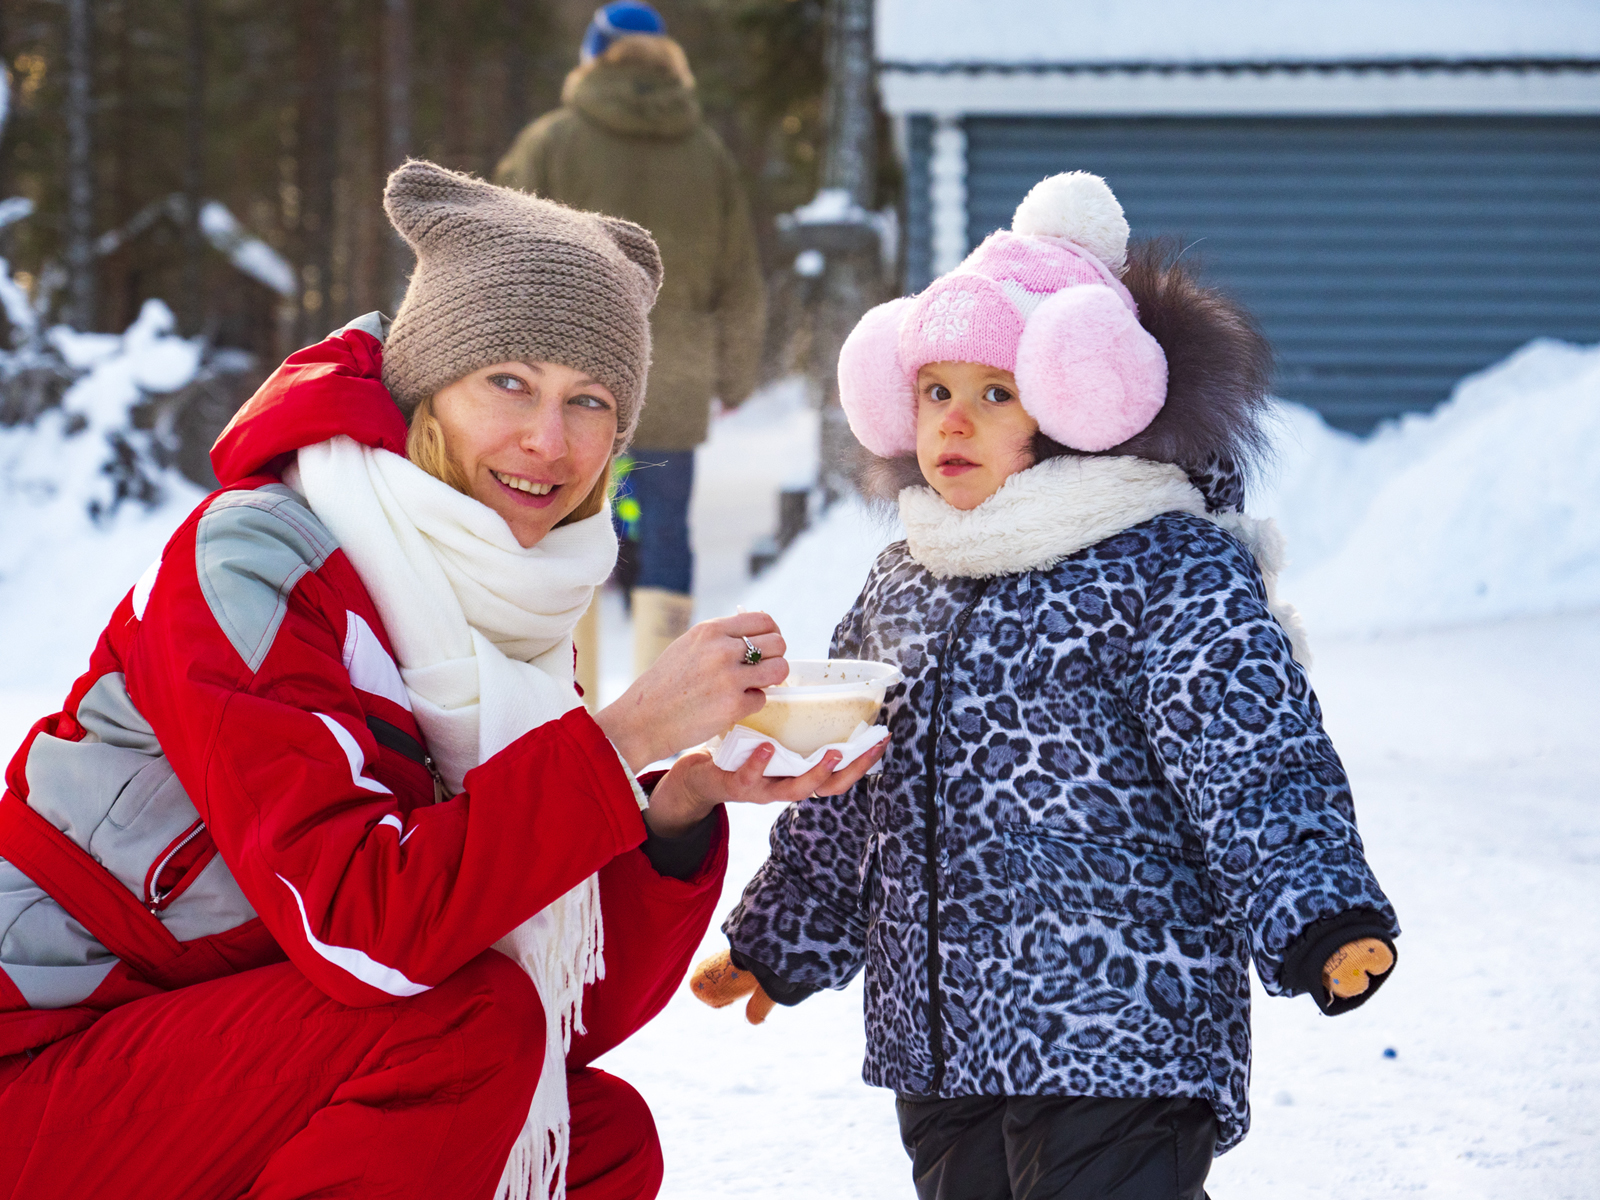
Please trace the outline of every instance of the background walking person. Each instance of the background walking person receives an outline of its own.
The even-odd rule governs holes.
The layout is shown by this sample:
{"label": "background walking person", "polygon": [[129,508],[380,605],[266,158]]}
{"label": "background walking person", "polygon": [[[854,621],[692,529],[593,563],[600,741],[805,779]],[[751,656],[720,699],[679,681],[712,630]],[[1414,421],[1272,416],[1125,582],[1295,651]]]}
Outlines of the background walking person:
{"label": "background walking person", "polygon": [[705,440],[712,398],[729,407],[743,402],[755,385],[765,319],[765,294],[750,217],[731,154],[703,118],[687,58],[651,5],[624,0],[598,8],[582,43],[581,60],[563,85],[563,105],[523,130],[499,166],[495,180],[578,208],[625,218],[650,229],[661,249],[665,278],[651,321],[654,349],[647,406],[635,437],[630,483],[639,507],[639,568],[633,599],[636,674],[689,626],[694,563],[687,525],[696,446]]}

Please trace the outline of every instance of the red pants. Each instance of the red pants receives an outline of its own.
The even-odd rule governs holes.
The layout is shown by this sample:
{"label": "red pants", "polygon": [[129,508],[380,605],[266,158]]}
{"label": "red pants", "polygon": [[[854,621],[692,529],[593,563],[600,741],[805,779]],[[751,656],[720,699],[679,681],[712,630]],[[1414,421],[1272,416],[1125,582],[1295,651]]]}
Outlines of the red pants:
{"label": "red pants", "polygon": [[[88,1029],[28,1055],[0,1059],[0,1197],[75,1200],[213,1200],[246,1195],[256,1200],[296,1197],[490,1197],[527,1111],[543,1059],[544,1012],[532,983],[512,961],[490,950],[427,993],[389,1005],[349,1009],[330,1000],[288,964],[270,966],[132,1003],[107,1014]],[[572,1131],[568,1194],[575,1200],[651,1200],[663,1178],[660,1147],[648,1108],[631,1086],[598,1070],[577,1064],[569,1073]],[[592,1045],[578,1064],[609,1047]]]}

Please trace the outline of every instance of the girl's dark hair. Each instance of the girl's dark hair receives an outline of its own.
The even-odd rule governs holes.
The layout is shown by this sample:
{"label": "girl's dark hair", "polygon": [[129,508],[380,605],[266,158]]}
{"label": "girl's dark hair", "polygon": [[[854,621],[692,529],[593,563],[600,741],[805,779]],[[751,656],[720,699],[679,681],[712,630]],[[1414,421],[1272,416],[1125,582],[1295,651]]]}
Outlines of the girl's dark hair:
{"label": "girl's dark hair", "polygon": [[[1175,239],[1161,238],[1131,244],[1122,280],[1137,304],[1140,322],[1161,346],[1169,365],[1166,403],[1148,427],[1121,444],[1101,453],[1107,456],[1132,456],[1175,464],[1195,474],[1219,459],[1232,462],[1247,476],[1268,456],[1269,442],[1261,423],[1267,411],[1272,363],[1270,346],[1251,315],[1222,291],[1202,286]],[[924,483],[914,455],[884,460],[864,452],[857,477],[864,495],[892,501],[903,487]],[[1034,436],[1034,461],[1082,453],[1058,444],[1041,433]]]}

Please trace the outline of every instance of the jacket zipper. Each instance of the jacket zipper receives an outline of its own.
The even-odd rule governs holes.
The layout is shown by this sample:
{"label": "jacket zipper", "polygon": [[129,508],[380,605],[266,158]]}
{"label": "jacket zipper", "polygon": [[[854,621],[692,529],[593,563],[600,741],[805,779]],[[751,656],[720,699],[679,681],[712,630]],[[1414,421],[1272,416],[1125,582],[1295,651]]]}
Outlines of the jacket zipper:
{"label": "jacket zipper", "polygon": [[939,947],[939,910],[938,825],[939,808],[937,752],[941,733],[945,674],[957,643],[976,608],[986,594],[989,580],[980,581],[977,593],[960,614],[946,638],[943,654],[936,665],[929,732],[924,820],[925,877],[928,902],[928,946],[927,959],[929,1010],[928,1024],[933,1070],[930,1094],[936,1096],[941,1093],[945,1068],[942,1031],[941,957]]}

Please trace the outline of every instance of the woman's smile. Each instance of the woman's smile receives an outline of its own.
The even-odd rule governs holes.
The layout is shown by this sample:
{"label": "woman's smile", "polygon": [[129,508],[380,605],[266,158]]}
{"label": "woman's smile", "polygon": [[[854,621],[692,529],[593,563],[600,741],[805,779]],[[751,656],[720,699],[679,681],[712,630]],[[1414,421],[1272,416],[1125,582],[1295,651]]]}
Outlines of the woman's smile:
{"label": "woman's smile", "polygon": [[512,497],[514,502],[527,504],[534,507],[544,507],[554,502],[554,491],[564,485],[548,482],[537,482],[522,476],[489,468],[490,473],[501,486],[514,493]]}

